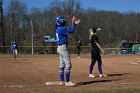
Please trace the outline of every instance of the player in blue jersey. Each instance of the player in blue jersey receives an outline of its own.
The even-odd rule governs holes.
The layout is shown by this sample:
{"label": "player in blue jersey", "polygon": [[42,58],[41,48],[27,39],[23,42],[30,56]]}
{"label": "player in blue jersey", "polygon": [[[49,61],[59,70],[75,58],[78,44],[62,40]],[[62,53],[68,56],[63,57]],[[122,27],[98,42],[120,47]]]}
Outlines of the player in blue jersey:
{"label": "player in blue jersey", "polygon": [[[76,84],[71,82],[70,79],[70,71],[72,66],[69,53],[68,52],[68,35],[69,33],[73,33],[75,29],[76,25],[78,25],[79,24],[81,20],[79,18],[78,21],[74,15],[72,19],[72,24],[70,28],[68,29],[64,26],[66,26],[66,18],[62,16],[58,16],[56,19],[56,35],[58,47],[57,50],[58,55],[59,53],[60,59],[60,65],[59,69],[60,77],[60,85],[71,86],[75,86]],[[65,75],[66,79],[64,79],[64,72],[65,70]]]}
{"label": "player in blue jersey", "polygon": [[18,56],[18,47],[16,41],[13,41],[11,48],[12,49],[15,60],[16,60],[16,59]]}

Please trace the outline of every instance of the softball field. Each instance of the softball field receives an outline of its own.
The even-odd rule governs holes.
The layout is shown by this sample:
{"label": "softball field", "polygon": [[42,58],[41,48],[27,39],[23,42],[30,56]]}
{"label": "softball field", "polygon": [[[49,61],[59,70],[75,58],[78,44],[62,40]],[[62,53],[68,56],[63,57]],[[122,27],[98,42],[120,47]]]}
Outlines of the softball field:
{"label": "softball field", "polygon": [[72,67],[71,72],[71,80],[77,84],[77,86],[73,87],[68,87],[56,85],[52,85],[48,86],[44,83],[47,82],[58,82],[59,78],[59,58],[57,54],[31,55],[19,55],[19,57],[21,57],[16,60],[15,61],[12,55],[1,54],[0,59],[0,93],[49,93],[53,92],[70,91],[93,91],[102,90],[123,89],[140,89],[140,55],[102,55],[103,65],[103,72],[109,76],[106,78],[100,78],[98,73],[97,64],[96,64],[94,68],[94,72],[95,78],[89,78],[88,76],[89,72],[90,58],[90,54],[82,54],[80,59],[78,59],[76,54],[71,54]]}

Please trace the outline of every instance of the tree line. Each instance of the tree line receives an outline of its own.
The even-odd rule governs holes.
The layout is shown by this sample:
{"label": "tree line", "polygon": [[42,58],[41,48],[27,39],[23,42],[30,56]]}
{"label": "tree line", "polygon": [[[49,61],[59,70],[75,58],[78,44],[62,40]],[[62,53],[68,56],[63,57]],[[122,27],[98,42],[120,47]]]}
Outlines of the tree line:
{"label": "tree line", "polygon": [[[44,42],[44,36],[49,35],[53,37],[55,37],[55,19],[58,15],[62,15],[66,17],[67,19],[67,27],[70,27],[71,23],[71,19],[73,15],[81,19],[81,23],[77,26],[76,30],[73,35],[69,35],[69,45],[73,46],[79,40],[81,40],[83,46],[87,46],[89,43],[89,29],[90,29],[94,26],[100,27],[101,31],[98,32],[99,38],[101,42],[102,47],[107,48],[120,47],[120,44],[123,40],[131,42],[139,42],[140,40],[140,36],[139,38],[140,32],[140,13],[133,12],[119,13],[121,12],[111,11],[104,11],[106,10],[98,11],[93,8],[83,9],[80,0],[69,0],[63,1],[55,0],[51,2],[49,6],[43,9],[37,8],[33,8],[29,10],[28,9],[27,5],[19,0],[11,0],[7,7],[4,10],[4,26],[5,42],[6,46],[10,46],[13,40],[17,41],[18,45],[23,46],[31,46],[31,32],[32,26],[33,24],[33,31],[35,34],[38,33],[39,37],[34,39],[34,45],[41,46],[49,45]],[[0,38],[0,42],[2,42],[2,41]],[[2,47],[2,43],[0,43],[1,45]],[[32,25],[31,24],[32,21]]]}

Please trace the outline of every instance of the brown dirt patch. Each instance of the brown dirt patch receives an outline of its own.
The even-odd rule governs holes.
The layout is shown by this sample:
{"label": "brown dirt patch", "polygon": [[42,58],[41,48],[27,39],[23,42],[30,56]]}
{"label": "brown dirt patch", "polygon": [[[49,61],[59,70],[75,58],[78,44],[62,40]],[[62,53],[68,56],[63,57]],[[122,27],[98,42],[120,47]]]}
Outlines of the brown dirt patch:
{"label": "brown dirt patch", "polygon": [[[35,56],[27,55],[20,55],[20,58],[16,60],[12,59],[12,55],[5,55],[1,57],[0,58],[0,89],[1,93],[24,93],[36,91],[35,92],[53,91],[74,90],[72,91],[83,90],[93,90],[114,89],[135,88],[140,88],[140,59],[140,55],[104,55],[102,56],[103,64],[103,72],[109,75],[107,78],[99,78],[99,72],[98,74],[97,63],[94,68],[94,74],[98,77],[94,78],[89,78],[88,76],[89,72],[90,56],[89,54],[85,55],[86,54],[82,55],[80,59],[78,59],[76,55],[71,55],[72,64],[73,66],[71,72],[71,80],[76,83],[78,83],[76,87],[54,86],[47,86],[46,87],[45,82],[50,81],[58,81],[59,79],[59,72],[58,74],[59,62],[58,55],[33,55]],[[137,63],[139,64],[132,64],[132,62]]]}

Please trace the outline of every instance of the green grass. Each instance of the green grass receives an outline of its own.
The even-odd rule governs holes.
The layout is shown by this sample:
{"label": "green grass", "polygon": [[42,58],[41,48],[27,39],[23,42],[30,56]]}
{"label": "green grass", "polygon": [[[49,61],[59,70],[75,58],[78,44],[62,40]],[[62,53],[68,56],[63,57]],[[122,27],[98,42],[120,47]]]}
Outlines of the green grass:
{"label": "green grass", "polygon": [[98,90],[92,91],[88,91],[82,90],[84,91],[80,90],[82,91],[55,91],[51,92],[53,91],[43,92],[25,92],[28,93],[140,93],[140,89],[115,89],[111,90],[102,90],[96,91]]}

